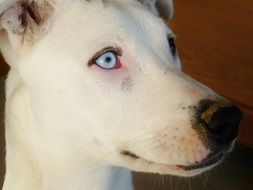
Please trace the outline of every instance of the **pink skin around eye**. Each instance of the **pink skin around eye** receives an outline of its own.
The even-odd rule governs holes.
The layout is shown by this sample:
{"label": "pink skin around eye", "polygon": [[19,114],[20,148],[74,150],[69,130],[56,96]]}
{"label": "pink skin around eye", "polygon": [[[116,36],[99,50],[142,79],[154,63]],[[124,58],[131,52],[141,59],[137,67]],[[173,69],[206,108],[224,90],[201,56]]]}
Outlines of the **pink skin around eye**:
{"label": "pink skin around eye", "polygon": [[134,63],[133,59],[128,55],[125,55],[123,52],[123,55],[118,57],[119,59],[119,67],[110,71],[118,73],[120,73],[129,72],[131,68],[132,66],[133,68]]}
{"label": "pink skin around eye", "polygon": [[119,62],[120,67],[118,68],[108,70],[101,68],[98,66],[94,64],[88,67],[89,71],[89,72],[94,79],[96,80],[96,84],[99,85],[101,85],[102,88],[106,88],[104,90],[106,93],[108,90],[117,88],[120,89],[119,86],[125,78],[129,77],[131,74],[132,66],[134,65],[133,62],[129,56],[125,55],[124,56],[124,51],[122,56],[119,56]]}
{"label": "pink skin around eye", "polygon": [[117,67],[113,69],[105,69],[101,68],[98,66],[94,64],[93,65],[89,65],[90,69],[94,70],[97,73],[101,75],[107,75],[114,78],[117,77],[123,77],[128,74],[130,68],[133,62],[133,61],[130,56],[124,54],[124,51],[122,56],[118,56],[119,62]]}
{"label": "pink skin around eye", "polygon": [[126,57],[127,56],[122,56],[118,58],[120,59],[119,60],[118,67],[114,69],[108,70],[106,70],[99,68],[102,73],[100,74],[105,75],[108,77],[108,80],[120,80],[124,78],[128,75],[129,70],[129,66],[130,62],[129,61]]}

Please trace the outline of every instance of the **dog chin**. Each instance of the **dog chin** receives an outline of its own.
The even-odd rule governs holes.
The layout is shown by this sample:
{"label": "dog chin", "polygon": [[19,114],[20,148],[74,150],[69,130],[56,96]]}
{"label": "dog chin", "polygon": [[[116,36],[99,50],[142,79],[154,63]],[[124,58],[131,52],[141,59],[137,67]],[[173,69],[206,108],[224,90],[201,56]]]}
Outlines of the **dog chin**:
{"label": "dog chin", "polygon": [[130,152],[124,152],[125,158],[124,157],[125,167],[126,167],[132,170],[140,172],[156,173],[164,175],[172,175],[186,177],[190,177],[198,175],[211,169],[215,167],[221,163],[224,159],[225,155],[222,153],[216,155],[209,158],[207,158],[200,162],[190,165],[181,165],[173,164],[175,165],[167,164],[169,165],[153,162],[154,161],[149,161],[134,154]]}

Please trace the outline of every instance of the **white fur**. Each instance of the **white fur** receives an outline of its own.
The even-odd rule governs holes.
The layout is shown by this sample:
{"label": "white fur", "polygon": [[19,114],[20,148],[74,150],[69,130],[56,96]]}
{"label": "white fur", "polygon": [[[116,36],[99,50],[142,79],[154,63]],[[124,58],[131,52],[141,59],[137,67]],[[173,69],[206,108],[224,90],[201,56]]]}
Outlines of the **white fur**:
{"label": "white fur", "polygon": [[[50,0],[55,9],[48,21],[46,31],[41,38],[32,44],[26,42],[14,41],[21,36],[16,34],[15,39],[5,24],[5,32],[0,29],[1,50],[11,67],[6,86],[6,116],[7,170],[3,190],[110,190],[132,190],[132,184],[130,171],[121,167],[137,171],[186,176],[198,174],[209,168],[188,172],[181,169],[175,165],[188,165],[204,159],[211,151],[203,145],[190,121],[192,117],[190,110],[181,108],[195,105],[202,99],[215,99],[219,96],[211,90],[182,73],[178,68],[170,52],[166,37],[168,33],[173,33],[165,25],[161,19],[153,14],[136,0],[108,0],[104,2],[100,0],[88,2],[81,0],[72,1],[68,0],[60,1]],[[106,71],[94,66],[88,67],[87,64],[94,54],[107,46],[118,46],[122,48],[124,55],[120,58],[124,67],[117,70]],[[123,150],[132,151],[143,159],[134,160],[119,153]],[[1,9],[7,9],[11,3],[0,0]],[[124,80],[127,87],[121,86]],[[172,1],[167,2],[170,6]]]}

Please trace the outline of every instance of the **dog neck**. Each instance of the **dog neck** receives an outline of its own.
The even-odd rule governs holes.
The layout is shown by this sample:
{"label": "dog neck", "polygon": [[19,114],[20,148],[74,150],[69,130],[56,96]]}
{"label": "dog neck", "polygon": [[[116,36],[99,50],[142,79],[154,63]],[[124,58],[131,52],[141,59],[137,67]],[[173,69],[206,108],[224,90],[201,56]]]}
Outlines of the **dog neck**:
{"label": "dog neck", "polygon": [[72,190],[114,190],[118,189],[125,190],[132,190],[132,179],[130,171],[128,170],[111,166],[100,163],[94,163],[94,159],[88,157],[84,160],[74,159],[69,156],[63,157],[55,152],[48,152],[45,144],[33,133],[38,133],[29,102],[29,96],[25,87],[16,73],[11,71],[7,80],[6,99],[7,97],[6,106],[6,175],[3,190]]}

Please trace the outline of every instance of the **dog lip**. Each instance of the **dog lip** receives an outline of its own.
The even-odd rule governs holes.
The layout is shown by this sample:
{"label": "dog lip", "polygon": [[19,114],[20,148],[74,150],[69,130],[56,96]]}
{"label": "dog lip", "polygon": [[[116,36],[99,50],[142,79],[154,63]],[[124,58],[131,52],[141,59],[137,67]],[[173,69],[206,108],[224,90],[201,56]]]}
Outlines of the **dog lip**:
{"label": "dog lip", "polygon": [[132,152],[127,150],[124,150],[120,152],[120,154],[131,159],[135,161],[136,160],[141,160],[146,162],[150,164],[158,164],[171,169],[174,170],[182,170],[182,168],[181,168],[176,165],[169,165],[158,163],[151,161],[148,160],[143,158],[136,154]]}
{"label": "dog lip", "polygon": [[133,160],[139,160],[137,159],[143,160],[152,164],[160,164],[164,166],[171,168],[169,169],[177,170],[190,171],[194,170],[208,168],[206,167],[214,165],[220,161],[224,158],[224,153],[221,153],[223,152],[213,155],[213,154],[206,159],[201,162],[196,163],[192,165],[187,166],[185,165],[169,165],[158,163],[151,161],[147,160],[132,152],[125,150],[120,152],[121,154],[122,155],[127,157]]}
{"label": "dog lip", "polygon": [[223,160],[224,156],[224,153],[219,153],[214,156],[208,158],[200,162],[190,165],[187,166],[183,165],[177,165],[177,167],[178,167],[185,170],[185,171],[189,171],[199,169],[206,168],[210,166],[214,165],[218,163],[222,160]]}

